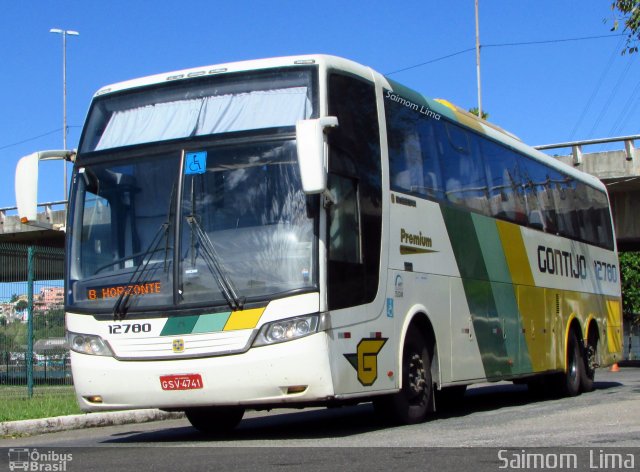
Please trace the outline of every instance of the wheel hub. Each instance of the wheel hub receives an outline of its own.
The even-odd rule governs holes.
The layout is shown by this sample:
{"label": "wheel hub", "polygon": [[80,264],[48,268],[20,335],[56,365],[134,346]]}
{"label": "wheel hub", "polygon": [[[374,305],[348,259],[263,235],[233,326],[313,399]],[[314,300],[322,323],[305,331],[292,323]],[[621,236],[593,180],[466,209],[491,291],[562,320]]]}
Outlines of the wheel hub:
{"label": "wheel hub", "polygon": [[420,396],[425,392],[426,384],[426,373],[422,357],[416,353],[411,357],[408,370],[409,384],[410,391],[412,392],[414,397]]}

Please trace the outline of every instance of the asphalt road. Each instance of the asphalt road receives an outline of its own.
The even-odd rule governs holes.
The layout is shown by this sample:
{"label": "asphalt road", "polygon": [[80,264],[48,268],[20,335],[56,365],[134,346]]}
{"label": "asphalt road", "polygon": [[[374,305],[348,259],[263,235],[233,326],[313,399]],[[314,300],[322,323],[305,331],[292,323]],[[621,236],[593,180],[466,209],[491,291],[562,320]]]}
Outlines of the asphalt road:
{"label": "asphalt road", "polygon": [[[349,470],[501,470],[502,464],[512,468],[531,454],[543,452],[545,460],[559,460],[557,454],[567,450],[570,459],[575,455],[580,469],[619,470],[640,470],[640,368],[623,368],[617,373],[599,369],[596,378],[595,391],[575,398],[541,399],[530,395],[525,387],[506,383],[477,386],[469,389],[461,406],[438,412],[430,422],[414,426],[390,427],[378,422],[369,404],[346,408],[293,411],[249,412],[236,431],[224,438],[216,439],[199,434],[185,419],[79,430],[0,440],[0,448],[34,448],[47,460],[68,452],[74,458],[65,463],[65,470],[116,470],[120,471],[169,470]],[[0,452],[0,471],[9,465],[8,449]],[[602,458],[614,461],[602,467]],[[606,456],[613,449],[616,456]],[[566,468],[573,469],[571,461]]]}

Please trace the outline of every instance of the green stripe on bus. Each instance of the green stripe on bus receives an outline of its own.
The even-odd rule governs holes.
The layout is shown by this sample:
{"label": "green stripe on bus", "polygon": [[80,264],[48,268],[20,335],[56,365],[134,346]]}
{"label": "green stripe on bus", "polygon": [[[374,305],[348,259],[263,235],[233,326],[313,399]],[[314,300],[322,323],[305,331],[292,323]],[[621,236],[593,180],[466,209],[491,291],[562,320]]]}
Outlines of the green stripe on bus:
{"label": "green stripe on bus", "polygon": [[[478,229],[474,224],[474,218],[470,212],[445,205],[441,205],[443,215],[461,277],[465,294],[469,307],[486,377],[489,379],[511,374],[512,370],[513,359],[509,356],[503,333],[503,324],[500,318],[492,284],[489,280],[489,274],[479,238]],[[482,238],[492,238],[490,233]],[[480,224],[480,229],[485,226]],[[502,296],[502,290],[498,290]]]}
{"label": "green stripe on bus", "polygon": [[481,249],[471,215],[469,211],[456,208],[446,205],[441,205],[442,212],[447,230],[457,262],[458,268],[462,279],[475,279],[488,281],[489,279]]}
{"label": "green stripe on bus", "polygon": [[231,314],[230,312],[222,312],[224,313],[207,314],[201,315],[198,320],[193,329],[192,333],[198,333],[217,332],[223,330]]}
{"label": "green stripe on bus", "polygon": [[189,316],[173,316],[168,318],[160,334],[160,336],[191,334],[198,320],[199,315],[193,315]]}
{"label": "green stripe on bus", "polygon": [[500,328],[512,373],[523,373],[531,370],[531,363],[525,339],[522,330],[522,321],[516,297],[516,293],[504,248],[501,241],[496,221],[481,215],[471,214],[472,219],[482,253],[488,276],[491,281],[491,289],[496,308],[496,315],[499,319]]}
{"label": "green stripe on bus", "polygon": [[491,281],[511,284],[512,281],[507,262],[496,225],[495,220],[476,214],[471,214],[471,217],[475,231],[478,236],[478,241],[486,267],[488,277]]}

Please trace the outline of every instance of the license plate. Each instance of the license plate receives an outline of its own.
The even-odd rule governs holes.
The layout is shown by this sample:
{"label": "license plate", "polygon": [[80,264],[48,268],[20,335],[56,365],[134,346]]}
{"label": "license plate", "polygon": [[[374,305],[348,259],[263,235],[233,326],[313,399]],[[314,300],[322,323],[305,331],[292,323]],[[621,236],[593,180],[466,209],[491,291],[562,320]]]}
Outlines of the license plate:
{"label": "license plate", "polygon": [[162,390],[180,390],[203,389],[203,382],[200,374],[180,374],[178,375],[168,375],[160,376],[160,382]]}

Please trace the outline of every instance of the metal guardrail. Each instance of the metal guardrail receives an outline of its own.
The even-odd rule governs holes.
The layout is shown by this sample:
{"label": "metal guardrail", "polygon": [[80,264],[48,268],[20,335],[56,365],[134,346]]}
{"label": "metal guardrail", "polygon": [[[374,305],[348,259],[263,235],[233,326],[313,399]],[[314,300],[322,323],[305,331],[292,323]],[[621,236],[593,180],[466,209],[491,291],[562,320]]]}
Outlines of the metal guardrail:
{"label": "metal guardrail", "polygon": [[[54,206],[66,205],[69,201],[63,200],[58,201],[46,202],[37,204],[38,207],[44,207],[48,219],[50,220],[52,219],[53,209]],[[0,208],[0,223],[5,223],[7,216],[7,212],[17,210],[17,206],[13,206],[11,207],[4,207]]]}
{"label": "metal guardrail", "polygon": [[72,381],[70,368],[68,348],[64,341],[64,290],[62,278],[64,265],[64,249],[30,246],[7,243],[0,243],[0,267],[4,277],[0,287],[0,395],[32,396],[35,388],[47,385],[71,385]]}
{"label": "metal guardrail", "polygon": [[640,139],[640,135],[632,135],[628,136],[595,139],[543,145],[534,146],[535,149],[540,150],[567,148],[572,148],[573,163],[576,167],[582,163],[582,147],[585,146],[617,142],[624,142],[626,157],[626,161],[634,161],[635,153],[634,141]]}

